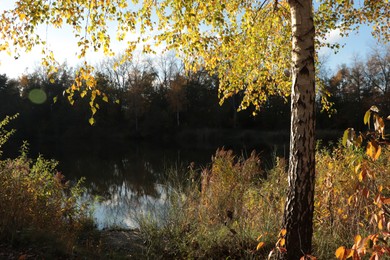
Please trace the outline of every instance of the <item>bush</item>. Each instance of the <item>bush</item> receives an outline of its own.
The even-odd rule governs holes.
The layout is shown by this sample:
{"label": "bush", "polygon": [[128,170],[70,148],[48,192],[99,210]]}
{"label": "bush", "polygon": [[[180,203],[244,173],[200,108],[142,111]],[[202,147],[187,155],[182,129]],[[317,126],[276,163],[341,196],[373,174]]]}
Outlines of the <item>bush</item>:
{"label": "bush", "polygon": [[[75,242],[78,233],[89,220],[87,204],[80,202],[80,196],[83,191],[81,179],[76,185],[71,185],[67,182],[62,174],[56,170],[57,162],[51,160],[47,160],[40,156],[35,160],[28,158],[27,153],[27,145],[23,144],[21,151],[21,155],[15,159],[0,160],[0,241],[11,242],[11,244],[22,244],[32,242],[36,242],[41,238],[45,240],[44,242],[61,243],[66,252],[71,250]],[[0,139],[3,143],[8,139],[9,135],[4,129],[5,123],[0,123]],[[9,117],[5,120],[9,121]]]}
{"label": "bush", "polygon": [[[324,205],[331,200],[337,200],[337,204],[329,207],[329,213],[332,217],[330,224],[331,229],[326,233],[337,231],[341,246],[334,250],[336,258],[342,260],[349,258],[356,260],[364,259],[369,255],[371,260],[390,256],[390,249],[388,245],[390,238],[390,181],[388,177],[390,173],[390,157],[389,144],[385,131],[385,122],[379,114],[379,109],[373,105],[364,115],[364,124],[368,125],[368,131],[357,135],[352,128],[346,130],[343,137],[342,145],[336,152],[337,161],[328,160],[328,169],[339,168],[333,178],[326,181],[327,186],[333,186],[338,180],[341,185],[336,186],[330,193],[330,200],[323,201]],[[369,128],[372,122],[373,128]],[[339,152],[342,156],[337,156]]]}

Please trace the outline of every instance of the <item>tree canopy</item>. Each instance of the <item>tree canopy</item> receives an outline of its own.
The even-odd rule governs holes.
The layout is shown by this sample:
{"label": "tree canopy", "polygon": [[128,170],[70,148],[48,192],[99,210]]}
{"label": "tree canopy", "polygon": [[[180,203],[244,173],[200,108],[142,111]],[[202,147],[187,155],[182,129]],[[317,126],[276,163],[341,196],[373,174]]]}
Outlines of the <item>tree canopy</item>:
{"label": "tree canopy", "polygon": [[[52,1],[31,0],[27,1],[15,1],[15,8],[3,11],[0,21],[1,33],[0,50],[9,52],[17,56],[26,51],[30,51],[37,46],[42,49],[42,64],[47,67],[49,73],[55,72],[58,66],[53,53],[46,44],[48,34],[39,34],[39,29],[50,26],[58,29],[72,27],[73,35],[77,40],[79,58],[84,58],[89,50],[101,51],[108,55],[115,54],[111,46],[114,38],[123,43],[125,54],[122,59],[130,59],[137,45],[141,43],[145,52],[153,52],[153,46],[161,44],[168,49],[174,49],[185,61],[186,69],[197,69],[201,67],[219,76],[220,82],[219,94],[222,101],[240,91],[244,96],[240,108],[246,108],[252,104],[257,110],[264,104],[268,97],[276,94],[286,97],[290,94],[291,82],[290,76],[291,58],[291,34],[290,9],[288,1],[256,1],[194,1],[165,0],[159,1],[148,0],[144,1],[111,0],[89,1]],[[373,33],[386,42],[389,38],[389,5],[387,0],[379,1],[368,1],[359,4],[352,1],[344,1],[326,0],[317,2],[315,11],[316,39],[317,46],[330,45],[323,40],[331,30],[341,29],[341,35],[346,35],[352,30],[357,29],[360,23],[370,23],[373,27]],[[77,89],[80,90],[85,85],[94,92],[92,96],[102,94],[94,91],[93,68],[86,61],[80,69],[79,77],[72,86],[69,93]],[[132,40],[134,34],[139,36]],[[337,47],[336,43],[329,47]]]}

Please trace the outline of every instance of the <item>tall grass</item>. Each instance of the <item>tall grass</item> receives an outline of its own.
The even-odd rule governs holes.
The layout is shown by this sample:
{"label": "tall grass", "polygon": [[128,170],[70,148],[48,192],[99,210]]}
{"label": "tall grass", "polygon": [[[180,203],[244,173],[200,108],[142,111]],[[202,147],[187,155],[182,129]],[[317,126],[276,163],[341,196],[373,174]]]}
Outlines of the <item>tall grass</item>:
{"label": "tall grass", "polygon": [[[175,175],[185,175],[186,179],[174,177],[167,182],[167,209],[164,214],[158,214],[163,218],[158,219],[147,216],[139,216],[138,221],[141,232],[148,243],[148,253],[150,257],[157,258],[223,258],[229,256],[235,258],[245,258],[260,257],[266,253],[267,247],[257,253],[255,249],[257,244],[256,238],[261,234],[269,234],[264,237],[268,242],[268,248],[272,247],[272,243],[275,239],[274,231],[279,227],[283,205],[285,186],[278,184],[284,181],[284,160],[279,160],[276,169],[268,173],[268,180],[272,179],[273,183],[264,180],[264,173],[260,168],[260,158],[254,153],[246,159],[234,156],[231,151],[218,150],[213,158],[211,166],[202,170],[190,168],[187,172]],[[283,169],[282,175],[279,169]]]}

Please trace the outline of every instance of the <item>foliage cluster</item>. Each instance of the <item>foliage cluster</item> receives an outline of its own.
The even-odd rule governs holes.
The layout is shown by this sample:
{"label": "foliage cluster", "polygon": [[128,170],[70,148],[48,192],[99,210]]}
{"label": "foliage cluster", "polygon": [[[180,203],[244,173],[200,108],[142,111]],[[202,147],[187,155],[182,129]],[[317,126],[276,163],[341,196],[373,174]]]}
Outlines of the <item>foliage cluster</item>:
{"label": "foliage cluster", "polygon": [[[255,153],[245,160],[233,155],[231,151],[218,150],[210,167],[203,170],[201,174],[191,168],[187,180],[168,192],[169,209],[162,222],[154,221],[147,217],[140,218],[141,231],[148,242],[150,255],[198,258],[219,258],[224,257],[265,259],[270,252],[283,248],[280,227],[286,193],[287,182],[286,163],[284,159],[276,158],[274,168],[264,173],[258,166],[259,158]],[[333,148],[323,148],[317,151],[314,233],[314,255],[320,259],[333,259],[335,255],[339,259],[363,259],[365,254],[377,259],[390,253],[387,245],[390,233],[389,215],[390,175],[390,152],[383,139],[379,157],[367,144],[375,142],[374,137],[383,138],[381,133],[375,135],[375,129],[365,133],[359,146],[345,146],[341,143]],[[371,117],[375,122],[379,117],[376,112],[371,112]]]}
{"label": "foliage cluster", "polygon": [[[79,233],[90,222],[87,208],[87,204],[80,200],[83,191],[82,184],[82,179],[73,185],[66,181],[63,175],[56,170],[57,162],[45,159],[40,156],[35,160],[28,158],[27,151],[28,151],[26,142],[22,147],[20,156],[14,159],[4,159],[0,161],[0,241],[23,246],[32,242],[39,242],[53,244],[53,249],[63,253],[71,253]],[[0,125],[0,139],[3,143],[8,139],[9,135],[2,135],[5,131],[4,126],[11,119],[7,118]]]}

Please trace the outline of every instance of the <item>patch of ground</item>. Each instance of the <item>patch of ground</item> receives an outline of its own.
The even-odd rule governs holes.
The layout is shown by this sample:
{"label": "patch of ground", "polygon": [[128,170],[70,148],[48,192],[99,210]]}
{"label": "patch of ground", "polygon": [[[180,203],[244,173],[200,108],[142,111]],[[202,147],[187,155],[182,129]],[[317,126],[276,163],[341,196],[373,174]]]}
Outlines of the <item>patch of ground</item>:
{"label": "patch of ground", "polygon": [[102,247],[103,251],[110,256],[115,258],[117,257],[127,259],[141,259],[145,257],[145,253],[146,249],[144,241],[141,238],[139,230],[135,229],[136,230],[105,230],[101,231],[101,239]]}
{"label": "patch of ground", "polygon": [[89,238],[84,238],[78,246],[78,249],[71,254],[63,252],[58,248],[53,248],[53,245],[48,246],[34,245],[34,242],[27,246],[23,245],[16,246],[0,242],[0,260],[7,259],[11,260],[44,259],[73,259],[145,259],[146,249],[144,242],[141,238],[139,230],[109,230],[95,231],[85,236]]}

